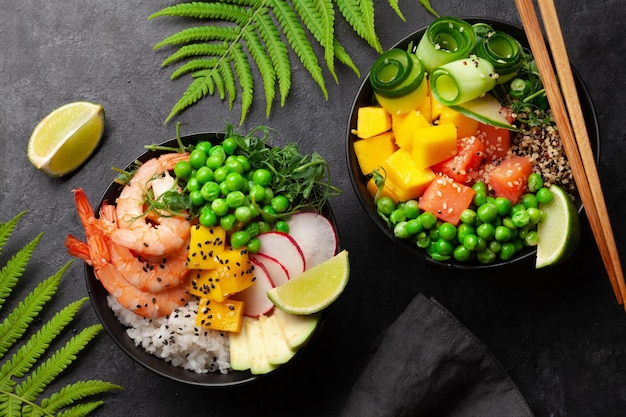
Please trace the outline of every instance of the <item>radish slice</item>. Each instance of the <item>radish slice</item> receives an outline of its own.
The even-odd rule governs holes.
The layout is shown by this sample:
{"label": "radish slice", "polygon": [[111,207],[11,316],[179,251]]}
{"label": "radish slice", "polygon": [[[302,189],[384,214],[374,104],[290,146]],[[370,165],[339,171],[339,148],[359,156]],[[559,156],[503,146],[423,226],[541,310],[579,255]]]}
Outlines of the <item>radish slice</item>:
{"label": "radish slice", "polygon": [[289,234],[273,231],[260,234],[258,238],[261,244],[260,249],[258,253],[273,258],[283,265],[287,271],[290,279],[295,277],[304,272],[306,266],[304,256],[301,249],[293,238]]}
{"label": "radish slice", "polygon": [[234,295],[233,298],[244,302],[244,315],[251,317],[258,317],[261,315],[265,315],[272,311],[274,306],[270,299],[268,298],[266,293],[275,286],[264,266],[251,258],[251,262],[255,268],[254,272],[255,276],[254,284],[242,291]]}
{"label": "radish slice", "polygon": [[276,287],[285,283],[289,280],[289,275],[287,269],[279,262],[275,259],[268,256],[264,254],[254,254],[249,257],[264,266],[270,277],[270,278]]}
{"label": "radish slice", "polygon": [[305,258],[306,268],[308,269],[331,258],[337,253],[338,243],[337,235],[334,227],[330,221],[323,215],[311,212],[302,212],[292,215],[287,222],[289,226],[289,234],[297,243],[300,247]]}

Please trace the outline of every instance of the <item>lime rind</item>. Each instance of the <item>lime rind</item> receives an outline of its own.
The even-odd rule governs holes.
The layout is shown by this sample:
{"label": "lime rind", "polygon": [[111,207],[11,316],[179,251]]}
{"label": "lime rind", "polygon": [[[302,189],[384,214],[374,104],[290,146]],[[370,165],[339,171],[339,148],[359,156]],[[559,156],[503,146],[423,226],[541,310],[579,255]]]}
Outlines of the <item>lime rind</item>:
{"label": "lime rind", "polygon": [[550,188],[554,196],[553,200],[549,203],[540,205],[540,209],[545,213],[545,220],[538,224],[537,232],[539,236],[539,242],[537,246],[537,255],[535,267],[538,269],[560,264],[570,258],[573,254],[577,246],[580,239],[580,222],[577,210],[572,200],[566,191],[553,184]]}
{"label": "lime rind", "polygon": [[349,276],[349,260],[347,251],[343,250],[332,258],[306,271],[284,284],[274,288],[266,293],[276,307],[290,314],[305,315],[316,313],[326,308],[336,300],[344,290],[347,284]]}

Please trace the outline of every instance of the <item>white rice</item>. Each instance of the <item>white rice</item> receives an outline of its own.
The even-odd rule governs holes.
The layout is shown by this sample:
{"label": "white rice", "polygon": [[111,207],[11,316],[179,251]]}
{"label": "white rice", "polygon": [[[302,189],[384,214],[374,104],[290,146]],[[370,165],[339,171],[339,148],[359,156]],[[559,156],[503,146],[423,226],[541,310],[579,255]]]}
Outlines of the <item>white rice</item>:
{"label": "white rice", "polygon": [[134,341],[136,346],[140,346],[147,352],[161,358],[175,366],[193,371],[197,373],[218,372],[225,374],[230,370],[228,334],[194,325],[198,304],[196,300],[191,300],[185,305],[175,310],[170,316],[153,319],[147,319],[137,315],[121,306],[111,295],[107,299],[109,305],[122,324],[127,327],[126,333]]}

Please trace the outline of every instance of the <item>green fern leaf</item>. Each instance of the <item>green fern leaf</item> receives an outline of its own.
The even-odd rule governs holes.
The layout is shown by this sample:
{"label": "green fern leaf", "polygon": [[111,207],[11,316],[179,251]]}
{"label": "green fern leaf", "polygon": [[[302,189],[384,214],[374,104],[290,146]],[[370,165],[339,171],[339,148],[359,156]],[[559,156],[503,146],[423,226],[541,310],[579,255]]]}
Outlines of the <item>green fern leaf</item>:
{"label": "green fern leaf", "polygon": [[97,408],[103,404],[103,401],[95,401],[91,402],[78,404],[71,408],[63,412],[58,414],[57,417],[85,417]]}
{"label": "green fern leaf", "polygon": [[7,393],[0,393],[0,415],[8,417],[21,417],[22,415],[21,411],[22,405],[22,401],[18,398],[11,394]]}
{"label": "green fern leaf", "polygon": [[[36,238],[21,249],[0,269],[0,310],[20,277],[24,271],[26,265],[30,259],[35,248],[38,244],[44,233],[40,233]],[[0,349],[0,359],[3,352]]]}
{"label": "green fern leaf", "polygon": [[239,25],[244,25],[249,21],[250,17],[249,9],[236,4],[228,4],[216,2],[192,2],[179,4],[165,8],[151,15],[148,19],[151,19],[162,16],[170,16],[189,17],[203,19],[212,19],[223,20],[235,23]]}
{"label": "green fern leaf", "polygon": [[334,54],[339,61],[353,70],[358,77],[360,77],[360,72],[357,66],[355,65],[350,56],[336,38],[333,39]]}
{"label": "green fern leaf", "polygon": [[217,44],[215,43],[191,44],[182,47],[163,61],[162,66],[166,66],[174,62],[182,60],[190,57],[199,56],[215,56],[219,57],[227,54],[229,50],[229,46],[226,42]]}
{"label": "green fern leaf", "polygon": [[41,407],[45,413],[52,415],[62,408],[73,404],[81,399],[101,393],[114,390],[121,389],[120,386],[108,382],[97,380],[91,380],[87,381],[80,381],[64,387],[59,391],[46,398],[41,401]]}
{"label": "green fern leaf", "polygon": [[316,39],[324,49],[324,55],[329,71],[337,83],[338,79],[335,70],[334,62],[335,60],[333,43],[334,35],[334,11],[332,2],[329,0],[299,0],[292,3],[299,16]]}
{"label": "green fern leaf", "polygon": [[256,30],[250,25],[243,33],[244,38],[250,54],[256,63],[263,80],[264,86],[266,105],[266,117],[269,117],[275,96],[276,74],[271,59],[267,54],[264,46]]}
{"label": "green fern leaf", "polygon": [[210,75],[216,87],[219,94],[220,100],[224,100],[226,95],[224,82],[217,71],[213,71],[209,72]]}
{"label": "green fern leaf", "polygon": [[26,297],[9,315],[0,325],[0,358],[2,358],[7,351],[24,333],[30,324],[42,309],[44,304],[56,293],[62,275],[68,268],[72,262],[70,261],[55,274],[42,282],[32,291]]}
{"label": "green fern leaf", "polygon": [[432,7],[429,0],[419,0],[420,5],[423,7],[434,16],[437,18],[441,17],[440,16]]}
{"label": "green fern leaf", "polygon": [[0,368],[0,390],[11,390],[15,384],[13,377],[22,378],[28,372],[49,346],[53,339],[57,337],[60,333],[71,321],[79,309],[85,302],[89,298],[85,297],[70,304],[58,312],[35,333],[26,344],[22,345],[18,351],[7,361]]}
{"label": "green fern leaf", "polygon": [[280,33],[269,13],[268,8],[261,8],[257,14],[257,28],[261,38],[265,44],[270,58],[274,66],[278,83],[280,95],[280,103],[283,107],[286,99],[291,87],[291,66],[286,45],[282,40]]}
{"label": "green fern leaf", "polygon": [[182,65],[171,74],[171,79],[175,79],[187,73],[192,72],[203,70],[209,70],[215,68],[219,62],[219,58],[212,58],[208,59],[204,58],[200,58],[189,61]]}
{"label": "green fern leaf", "polygon": [[3,248],[7,242],[10,236],[14,230],[18,222],[26,213],[26,211],[23,211],[17,215],[12,219],[7,222],[0,223],[0,255]]}
{"label": "green fern leaf", "polygon": [[368,42],[368,44],[378,52],[382,52],[383,50],[377,35],[374,30],[373,12],[370,14],[370,7],[362,4],[365,3],[371,3],[371,0],[335,0],[340,11],[346,20],[361,38]]}
{"label": "green fern leaf", "polygon": [[165,46],[174,45],[187,44],[193,42],[201,42],[216,41],[235,42],[239,40],[240,36],[240,30],[238,27],[228,26],[202,26],[200,27],[195,27],[183,30],[166,38],[154,46],[154,50],[159,49]]}
{"label": "green fern leaf", "polygon": [[167,117],[166,122],[182,111],[186,108],[194,104],[209,93],[209,88],[206,81],[211,82],[211,78],[203,75],[208,71],[199,71],[193,74],[194,79],[181,98],[174,106]]}
{"label": "green fern leaf", "polygon": [[239,81],[242,91],[242,104],[240,125],[244,121],[253,100],[253,85],[254,87],[253,75],[247,57],[240,44],[235,44],[232,50],[233,62]]}
{"label": "green fern leaf", "polygon": [[76,359],[76,356],[88,343],[102,329],[102,325],[98,324],[87,327],[77,335],[71,338],[61,349],[57,350],[54,354],[35,370],[20,384],[15,387],[15,393],[28,401],[34,401],[39,394],[55,379],[57,375],[65,369],[72,362]]}
{"label": "green fern leaf", "polygon": [[390,6],[396,13],[401,19],[402,21],[406,22],[406,19],[401,11],[399,7],[399,0],[388,0]]}
{"label": "green fern leaf", "polygon": [[219,66],[219,74],[224,82],[226,92],[229,97],[229,108],[232,109],[237,93],[236,85],[235,80],[235,75],[233,71],[232,67],[228,61],[222,60]]}
{"label": "green fern leaf", "polygon": [[325,98],[328,99],[328,93],[325,84],[323,75],[313,48],[307,38],[302,26],[298,24],[297,16],[295,12],[285,0],[268,0],[268,3],[272,8],[274,15],[280,24],[291,47],[300,59],[303,65],[308,71],[321,89]]}

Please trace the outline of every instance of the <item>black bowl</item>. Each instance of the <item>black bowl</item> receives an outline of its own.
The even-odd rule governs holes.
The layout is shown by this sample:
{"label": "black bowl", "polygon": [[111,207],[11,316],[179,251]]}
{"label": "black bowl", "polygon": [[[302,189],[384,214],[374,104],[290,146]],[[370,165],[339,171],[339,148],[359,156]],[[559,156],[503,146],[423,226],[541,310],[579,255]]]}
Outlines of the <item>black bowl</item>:
{"label": "black bowl", "polygon": [[[225,375],[218,372],[200,373],[174,366],[163,359],[148,353],[140,346],[136,346],[134,342],[126,333],[126,327],[121,324],[107,303],[107,297],[108,293],[96,278],[92,267],[85,265],[85,278],[89,296],[96,314],[109,335],[122,351],[142,366],[160,375],[179,382],[194,385],[212,387],[227,387],[250,383],[275,374],[294,361],[299,360],[301,356],[305,352],[315,336],[319,332],[324,320],[323,313],[314,333],[306,346],[302,347],[290,361],[267,374],[255,375],[248,371],[231,371]],[[180,139],[186,145],[193,144],[206,139],[213,144],[221,143],[224,138],[223,133],[201,133],[184,136]],[[104,201],[114,203],[123,186],[113,182],[104,193],[96,210],[97,213]],[[129,169],[134,165],[134,161],[144,162],[163,153],[158,151],[148,151],[132,161],[125,169]],[[328,217],[336,228],[335,219],[329,205],[325,205],[323,214]],[[161,144],[163,146],[174,147],[178,146],[176,139],[172,139]]]}
{"label": "black bowl", "polygon": [[[396,238],[392,231],[381,217],[377,214],[375,204],[367,189],[367,178],[361,173],[352,143],[359,138],[352,133],[356,128],[358,108],[372,104],[373,91],[369,81],[369,73],[361,84],[353,102],[346,133],[347,141],[346,151],[350,177],[354,189],[361,204],[371,219],[389,238],[411,254],[442,266],[461,268],[493,268],[515,264],[525,261],[534,261],[536,254],[536,248],[529,247],[518,253],[512,259],[505,261],[499,259],[489,264],[480,264],[476,262],[459,262],[452,259],[445,261],[438,261],[431,258],[426,251],[404,240]],[[597,117],[591,97],[581,78],[574,69],[574,77],[586,123],[589,136],[597,162],[599,159],[599,153],[600,135]],[[480,22],[487,23],[497,30],[501,30],[515,37],[525,48],[530,49],[524,30],[518,25],[495,19],[470,17],[462,19],[472,24]],[[412,33],[391,47],[407,50],[411,42],[416,46],[428,27],[424,27]],[[576,203],[579,213],[582,213],[583,209],[580,199],[576,197]]]}

